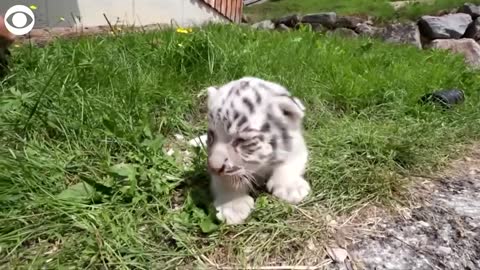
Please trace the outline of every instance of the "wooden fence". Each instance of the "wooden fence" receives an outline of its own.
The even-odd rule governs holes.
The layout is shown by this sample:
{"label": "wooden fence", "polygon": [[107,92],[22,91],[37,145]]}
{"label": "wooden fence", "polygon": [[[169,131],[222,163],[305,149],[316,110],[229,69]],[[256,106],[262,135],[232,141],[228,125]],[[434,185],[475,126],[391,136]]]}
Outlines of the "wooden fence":
{"label": "wooden fence", "polygon": [[236,23],[240,23],[241,21],[243,10],[243,0],[203,0],[205,3],[214,9],[227,18],[231,21]]}

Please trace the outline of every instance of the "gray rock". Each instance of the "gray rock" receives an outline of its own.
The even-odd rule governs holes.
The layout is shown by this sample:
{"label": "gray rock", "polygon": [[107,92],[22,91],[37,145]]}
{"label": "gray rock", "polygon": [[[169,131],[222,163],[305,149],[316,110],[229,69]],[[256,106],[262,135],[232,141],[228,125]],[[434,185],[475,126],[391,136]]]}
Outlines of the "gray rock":
{"label": "gray rock", "polygon": [[441,246],[437,248],[438,254],[441,255],[448,255],[452,253],[452,249],[449,247]]}
{"label": "gray rock", "polygon": [[381,30],[380,28],[376,27],[366,23],[361,23],[356,26],[355,31],[361,35],[361,36],[365,36],[372,37],[376,36]]}
{"label": "gray rock", "polygon": [[480,15],[480,6],[470,3],[465,3],[463,6],[458,9],[458,12],[468,14],[474,19],[478,18]]}
{"label": "gray rock", "polygon": [[266,20],[259,22],[252,25],[251,27],[255,29],[262,30],[271,30],[275,29],[275,24],[270,20]]}
{"label": "gray rock", "polygon": [[287,27],[294,28],[301,20],[300,16],[296,14],[292,14],[294,15],[288,15],[277,19],[273,21],[275,25],[285,24]]}
{"label": "gray rock", "polygon": [[328,35],[339,36],[344,37],[348,37],[353,38],[358,36],[358,34],[354,31],[350,29],[346,28],[338,28],[336,29],[328,32]]}
{"label": "gray rock", "polygon": [[289,31],[290,29],[289,27],[284,24],[280,24],[276,26],[276,29],[280,31]]}
{"label": "gray rock", "polygon": [[304,16],[303,17],[301,21],[302,23],[319,24],[329,28],[334,28],[337,20],[337,16],[335,12],[326,12],[324,13],[308,14]]}
{"label": "gray rock", "polygon": [[328,29],[321,24],[317,23],[313,23],[311,24],[310,24],[312,28],[313,31],[322,33],[328,31]]}
{"label": "gray rock", "polygon": [[474,68],[480,68],[480,45],[472,39],[464,38],[466,39],[440,39],[432,41],[430,47],[433,49],[439,49],[446,50],[450,51],[454,53],[458,53],[463,55],[467,64]]}
{"label": "gray rock", "polygon": [[471,23],[465,32],[465,33],[463,36],[463,38],[471,38],[476,40],[480,40],[480,18],[477,18]]}
{"label": "gray rock", "polygon": [[[479,226],[475,224],[469,225],[468,220],[475,220],[480,221],[480,177],[467,174],[471,167],[480,168],[480,148],[476,147],[472,149],[472,161],[460,162],[449,170],[453,175],[439,174],[439,179],[432,181],[424,180],[416,187],[408,191],[417,193],[421,205],[416,204],[413,208],[409,209],[409,214],[407,218],[402,210],[393,217],[379,212],[362,221],[359,229],[351,229],[351,231],[359,231],[348,236],[352,240],[348,247],[349,259],[356,262],[357,269],[378,269],[413,270],[440,269],[445,270],[480,269],[479,246],[480,248]],[[332,264],[331,270],[347,269]],[[420,223],[431,224],[426,226]],[[337,219],[341,225],[342,220]],[[370,234],[368,230],[374,231]]]}
{"label": "gray rock", "polygon": [[404,23],[406,24],[399,23],[389,25],[381,30],[379,34],[381,38],[387,42],[400,43],[407,44],[411,44],[419,48],[422,48],[420,37],[420,33],[416,24],[414,23]]}
{"label": "gray rock", "polygon": [[463,36],[466,30],[472,21],[472,19],[470,15],[462,13],[454,14],[445,15],[440,17],[432,16],[422,16],[418,23],[419,29],[421,34],[425,37],[432,40],[435,39],[448,39],[453,38],[457,39]]}
{"label": "gray rock", "polygon": [[357,26],[358,25],[364,22],[365,21],[361,18],[352,16],[338,16],[336,21],[335,26],[337,28],[346,28],[354,30]]}

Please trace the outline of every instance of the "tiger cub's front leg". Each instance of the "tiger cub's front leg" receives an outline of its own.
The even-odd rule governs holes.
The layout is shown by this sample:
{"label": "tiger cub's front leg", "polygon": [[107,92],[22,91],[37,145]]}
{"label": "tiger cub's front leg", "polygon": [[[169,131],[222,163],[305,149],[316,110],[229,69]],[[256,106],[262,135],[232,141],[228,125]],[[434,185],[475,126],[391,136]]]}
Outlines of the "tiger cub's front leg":
{"label": "tiger cub's front leg", "polygon": [[234,188],[226,181],[222,181],[221,177],[219,176],[212,175],[211,188],[214,198],[214,206],[217,211],[216,215],[218,219],[225,222],[230,225],[243,223],[247,218],[254,207],[254,200],[248,193],[248,189],[244,188]]}
{"label": "tiger cub's front leg", "polygon": [[272,174],[267,183],[267,189],[275,196],[289,203],[296,204],[300,202],[309,194],[311,189],[309,183],[305,180],[303,176],[306,160],[306,158],[298,158],[296,159],[291,159],[286,161],[282,164],[274,169]]}

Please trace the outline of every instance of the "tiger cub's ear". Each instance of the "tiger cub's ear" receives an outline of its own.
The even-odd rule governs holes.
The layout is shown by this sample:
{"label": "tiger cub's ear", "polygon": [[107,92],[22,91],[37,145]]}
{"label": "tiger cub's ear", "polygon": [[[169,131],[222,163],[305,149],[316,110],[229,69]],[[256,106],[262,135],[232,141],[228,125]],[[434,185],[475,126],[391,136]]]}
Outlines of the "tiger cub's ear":
{"label": "tiger cub's ear", "polygon": [[206,89],[207,93],[208,107],[210,108],[214,99],[215,99],[216,94],[218,93],[218,89],[215,87],[211,86]]}
{"label": "tiger cub's ear", "polygon": [[287,121],[294,124],[299,123],[304,117],[305,113],[305,108],[301,101],[298,98],[289,96],[281,96],[276,98],[276,102],[279,109],[280,109],[281,113],[285,118],[286,116]]}
{"label": "tiger cub's ear", "polygon": [[212,98],[218,91],[219,90],[215,87],[211,86],[207,88],[207,93],[209,98]]}

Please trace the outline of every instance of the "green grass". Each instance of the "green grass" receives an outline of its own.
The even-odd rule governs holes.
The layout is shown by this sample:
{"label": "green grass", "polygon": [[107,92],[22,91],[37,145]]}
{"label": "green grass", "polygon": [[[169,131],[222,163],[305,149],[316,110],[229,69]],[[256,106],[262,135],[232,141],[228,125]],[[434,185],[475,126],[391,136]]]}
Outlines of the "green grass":
{"label": "green grass", "polygon": [[[457,8],[464,4],[465,0],[435,0],[434,5],[428,2],[411,4],[397,11],[390,5],[388,0],[339,0],[335,1],[327,0],[272,0],[265,3],[250,6],[245,8],[245,14],[250,17],[253,21],[257,21],[265,19],[271,19],[280,17],[284,15],[295,13],[305,14],[319,12],[333,11],[343,15],[369,15],[374,16],[376,20],[385,21],[396,19],[404,19],[417,20],[421,15],[433,14],[441,10]],[[480,4],[480,0],[473,0],[468,2]]]}
{"label": "green grass", "polygon": [[[107,269],[160,269],[192,266],[210,260],[217,263],[265,265],[274,262],[300,262],[308,257],[322,259],[321,242],[326,230],[326,214],[345,213],[367,202],[387,204],[402,198],[399,194],[404,184],[402,173],[427,172],[460,153],[464,145],[478,139],[480,124],[478,74],[468,70],[460,57],[434,51],[420,51],[413,47],[390,45],[364,39],[345,40],[304,31],[288,33],[254,31],[234,26],[210,26],[187,35],[170,31],[57,41],[43,49],[27,46],[13,49],[14,66],[10,74],[0,85],[0,253],[0,264],[7,269]],[[256,209],[245,225],[229,227],[214,220],[208,190],[204,151],[197,151],[173,136],[178,133],[189,139],[206,132],[204,88],[244,76],[253,75],[284,84],[305,103],[308,111],[305,126],[308,145],[311,151],[307,177],[313,188],[311,196],[297,209],[261,192],[256,202]],[[448,111],[416,104],[420,96],[434,89],[460,87],[466,91],[466,103]],[[306,249],[307,243],[316,243],[318,249]],[[176,149],[173,157],[166,154],[169,148]]]}

